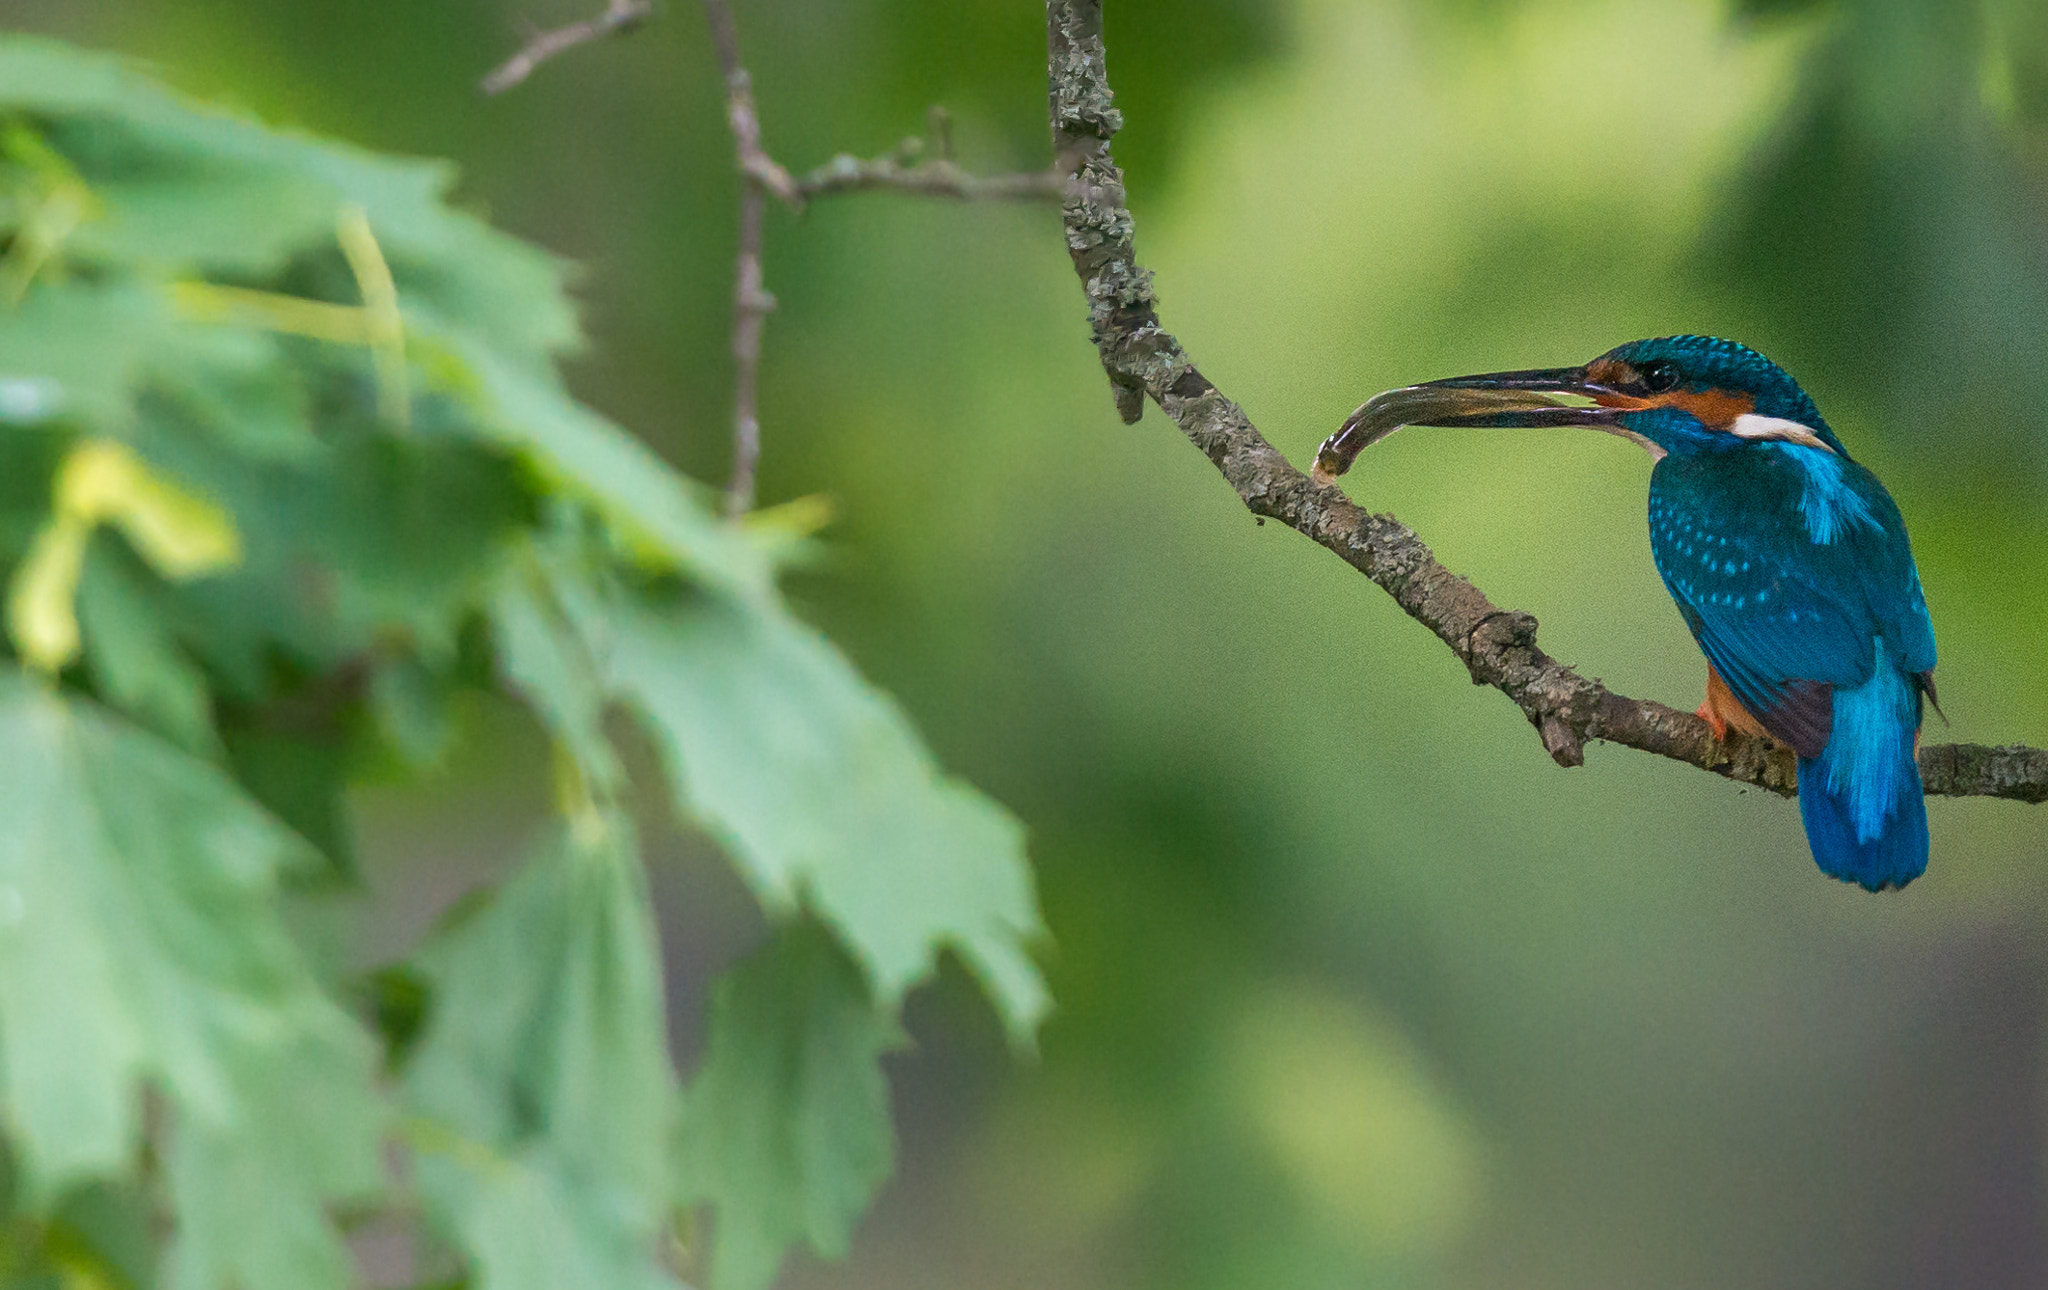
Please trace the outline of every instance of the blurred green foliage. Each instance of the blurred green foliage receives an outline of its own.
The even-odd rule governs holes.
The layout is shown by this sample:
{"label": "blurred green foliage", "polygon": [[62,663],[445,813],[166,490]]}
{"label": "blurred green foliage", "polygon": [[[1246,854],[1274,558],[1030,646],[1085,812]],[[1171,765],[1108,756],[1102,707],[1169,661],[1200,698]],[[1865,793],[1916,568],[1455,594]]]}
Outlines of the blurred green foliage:
{"label": "blurred green foliage", "polygon": [[2020,375],[2048,364],[2048,252],[2037,235],[2048,160],[2048,13],[2040,5],[1993,0],[1941,6],[1909,0],[1841,0],[1814,34],[1790,102],[1731,193],[1707,263],[1803,338],[1801,359],[1852,383],[1902,423],[1942,422],[1954,447],[1983,465],[2029,474],[2036,490],[2048,479],[2048,421]]}
{"label": "blurred green foliage", "polygon": [[[683,1207],[716,1211],[712,1286],[759,1290],[795,1241],[838,1252],[888,1166],[890,1125],[878,1060],[903,997],[950,947],[980,973],[1007,1026],[1028,1043],[1046,1002],[1025,947],[1039,927],[1019,827],[998,806],[940,772],[901,713],[778,599],[773,564],[800,547],[803,507],[724,523],[680,476],[561,388],[554,360],[579,337],[555,260],[446,205],[447,169],[279,132],[177,98],[111,58],[17,36],[0,43],[0,445],[8,457],[8,665],[0,683],[0,1107],[10,1179],[1,1260],[11,1286],[337,1289],[359,1279],[335,1219],[416,1231],[418,1275],[488,1287],[679,1285],[662,1245]],[[484,696],[519,699],[554,740],[557,817],[511,877],[362,985],[341,978],[311,913],[359,889],[342,796],[352,781],[433,773]],[[712,1061],[684,1104],[667,1048],[660,947],[609,710],[641,717],[684,813],[718,836],[779,927],[769,977],[738,973],[711,1026]],[[802,1054],[791,1078],[757,1079],[762,1049]]]}
{"label": "blurred green foliage", "polygon": [[[787,1282],[815,1286],[2028,1286],[2048,1279],[2041,812],[1994,802],[1933,802],[1934,869],[1899,898],[1863,899],[1814,873],[1790,805],[1628,753],[1560,773],[1511,711],[1357,576],[1285,533],[1253,527],[1204,462],[1156,416],[1126,430],[1111,410],[1056,224],[1043,209],[951,209],[878,195],[770,217],[763,489],[770,499],[830,491],[840,504],[818,568],[785,577],[800,607],[901,699],[938,750],[1026,820],[1051,934],[1055,1011],[1023,1065],[956,982],[912,1001],[908,1049],[887,1058],[901,1167],[843,1266],[796,1265]],[[1630,337],[1698,330],[1742,338],[1786,363],[1899,500],[1912,529],[1941,644],[1947,739],[2040,742],[2048,728],[2048,505],[2037,400],[2042,64],[2035,4],[1937,0],[1265,0],[1108,0],[1110,52],[1142,255],[1193,357],[1297,461],[1368,393],[1449,372],[1576,362]],[[473,82],[534,23],[583,17],[585,0],[309,5],[300,0],[10,0],[19,20],[147,55],[180,83],[380,148],[461,158],[468,202],[581,264],[591,348],[570,366],[574,387],[692,474],[715,479],[725,466],[733,184],[714,61],[686,3],[633,37],[578,52],[504,100],[479,101]],[[1407,431],[1346,478],[1360,500],[1408,520],[1499,602],[1539,613],[1546,647],[1625,692],[1691,706],[1700,662],[1648,563],[1639,456],[1604,439]],[[738,13],[771,148],[792,167],[893,146],[936,100],[953,109],[962,162],[986,171],[1037,164],[1044,139],[1041,12],[1030,3],[749,0]],[[547,776],[469,731],[430,788],[350,795],[377,928],[404,944],[426,909],[503,862],[461,841],[527,821]],[[737,1047],[698,1040],[707,975],[737,958],[756,982],[789,968],[731,925],[750,897],[698,841],[639,820],[671,946],[671,1028],[684,1055],[770,1051],[776,1018]],[[845,1178],[870,1176],[874,1153],[848,1142]]]}

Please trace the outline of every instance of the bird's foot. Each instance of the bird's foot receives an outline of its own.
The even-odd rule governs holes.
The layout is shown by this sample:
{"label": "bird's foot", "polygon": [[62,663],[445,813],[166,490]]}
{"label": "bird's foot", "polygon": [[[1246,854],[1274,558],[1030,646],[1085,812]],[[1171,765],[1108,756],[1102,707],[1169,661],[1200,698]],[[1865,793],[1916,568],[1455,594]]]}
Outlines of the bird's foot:
{"label": "bird's foot", "polygon": [[1710,698],[1702,702],[1695,714],[1708,724],[1715,740],[1719,742],[1725,742],[1729,728],[1728,724],[1716,710]]}

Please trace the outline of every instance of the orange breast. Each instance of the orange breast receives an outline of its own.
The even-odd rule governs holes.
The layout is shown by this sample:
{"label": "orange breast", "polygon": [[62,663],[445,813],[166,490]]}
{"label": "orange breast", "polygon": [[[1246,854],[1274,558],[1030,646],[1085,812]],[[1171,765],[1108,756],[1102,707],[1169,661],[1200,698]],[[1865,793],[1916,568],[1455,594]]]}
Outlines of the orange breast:
{"label": "orange breast", "polygon": [[1727,726],[1754,736],[1765,736],[1767,733],[1759,721],[1736,699],[1719,673],[1709,663],[1704,707],[1708,709]]}

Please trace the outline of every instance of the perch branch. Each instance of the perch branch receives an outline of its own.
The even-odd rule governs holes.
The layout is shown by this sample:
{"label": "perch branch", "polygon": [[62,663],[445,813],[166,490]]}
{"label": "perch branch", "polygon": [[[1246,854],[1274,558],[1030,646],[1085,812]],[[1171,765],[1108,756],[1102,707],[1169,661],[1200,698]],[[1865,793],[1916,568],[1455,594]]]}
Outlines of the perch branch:
{"label": "perch branch", "polygon": [[522,48],[483,79],[479,86],[485,95],[498,95],[522,83],[543,63],[574,47],[636,28],[653,14],[652,0],[609,0],[606,8],[592,18],[557,28],[535,32]]}
{"label": "perch branch", "polygon": [[[1404,611],[1435,633],[1466,665],[1475,684],[1496,687],[1517,704],[1560,766],[1582,765],[1586,741],[1601,740],[1647,751],[1789,796],[1795,789],[1795,763],[1789,751],[1769,741],[1732,732],[1725,741],[1715,741],[1704,720],[1661,704],[1618,695],[1545,654],[1536,643],[1537,620],[1527,613],[1497,608],[1474,584],[1443,567],[1414,532],[1390,516],[1368,513],[1333,486],[1320,486],[1295,468],[1259,433],[1242,410],[1200,373],[1158,318],[1150,276],[1134,259],[1132,222],[1109,143],[1121,124],[1106,77],[1100,0],[1048,0],[1050,112],[1056,152],[1072,173],[1063,208],[1069,251],[1088,298],[1094,339],[1123,420],[1136,423],[1149,396],[1208,457],[1254,515],[1280,521],[1327,548],[1393,596]],[[2032,802],[2048,801],[2048,749],[1932,744],[1918,753],[1928,794],[1993,796]]]}

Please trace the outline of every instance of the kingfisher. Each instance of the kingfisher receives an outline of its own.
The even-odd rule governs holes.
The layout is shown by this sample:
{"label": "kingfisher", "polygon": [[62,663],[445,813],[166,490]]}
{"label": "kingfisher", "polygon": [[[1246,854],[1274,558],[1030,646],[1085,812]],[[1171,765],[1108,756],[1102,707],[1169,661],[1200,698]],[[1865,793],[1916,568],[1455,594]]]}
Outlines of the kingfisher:
{"label": "kingfisher", "polygon": [[1730,340],[1687,335],[1633,341],[1578,367],[1500,372],[1444,379],[1384,392],[1360,408],[1319,450],[1315,475],[1325,481],[1345,470],[1361,450],[1404,425],[1459,427],[1586,426],[1624,437],[1646,449],[1653,460],[1648,499],[1649,539],[1655,567],[1707,661],[1706,696],[1698,711],[1719,740],[1732,728],[1777,740],[1796,753],[1799,806],[1813,857],[1823,872],[1873,891],[1902,887],[1925,871],[1930,840],[1915,755],[1925,702],[1935,703],[1936,642],[1901,512],[1874,473],[1854,460],[1794,378],[1763,354]]}

